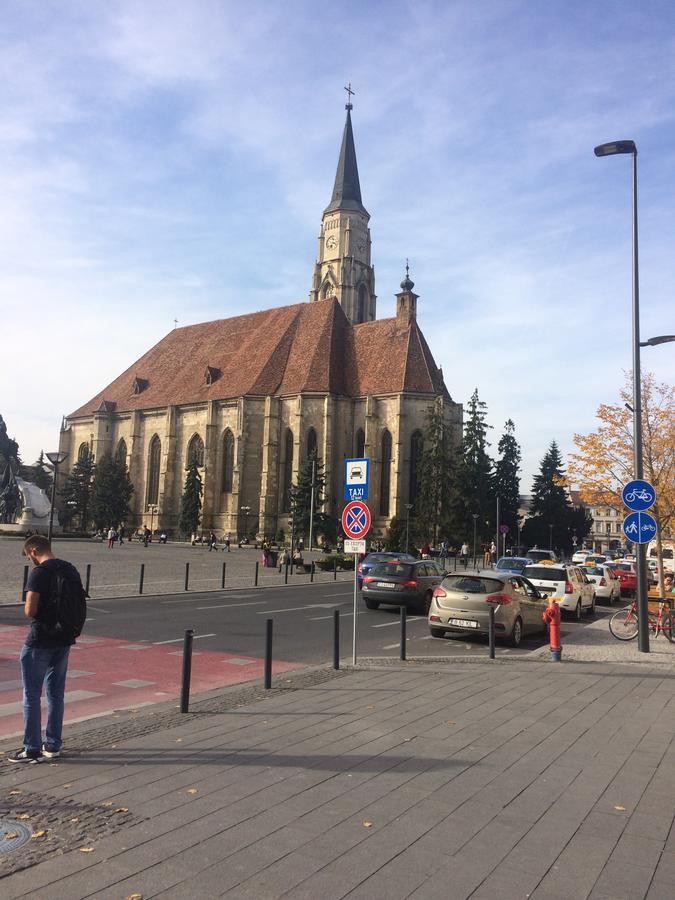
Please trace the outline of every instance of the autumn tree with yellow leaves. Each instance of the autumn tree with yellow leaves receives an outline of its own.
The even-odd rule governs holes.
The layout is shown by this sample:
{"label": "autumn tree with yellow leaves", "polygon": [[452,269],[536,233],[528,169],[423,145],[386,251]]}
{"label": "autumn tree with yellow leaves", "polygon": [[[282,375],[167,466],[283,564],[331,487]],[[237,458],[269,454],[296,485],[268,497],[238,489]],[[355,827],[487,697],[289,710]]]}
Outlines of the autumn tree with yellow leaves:
{"label": "autumn tree with yellow leaves", "polygon": [[[633,413],[626,404],[632,404],[632,376],[628,372],[625,387],[620,393],[621,403],[617,405],[601,404],[596,415],[601,424],[597,430],[587,435],[574,434],[576,451],[569,456],[568,478],[578,482],[582,499],[590,505],[612,507],[620,510],[623,506],[621,495],[622,486],[634,477],[633,454]],[[659,580],[663,590],[661,564],[662,554],[661,539],[670,534],[674,524],[675,506],[675,387],[664,383],[656,383],[652,373],[645,373],[642,379],[643,477],[655,487],[656,501],[650,512],[657,522],[657,550],[659,562]]]}

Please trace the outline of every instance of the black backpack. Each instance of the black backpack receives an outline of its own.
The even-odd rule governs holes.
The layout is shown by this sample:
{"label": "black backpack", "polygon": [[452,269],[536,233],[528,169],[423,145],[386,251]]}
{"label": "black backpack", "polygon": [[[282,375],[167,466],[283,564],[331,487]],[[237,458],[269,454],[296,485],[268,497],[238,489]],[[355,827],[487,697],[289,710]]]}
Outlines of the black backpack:
{"label": "black backpack", "polygon": [[86,593],[77,570],[68,563],[59,566],[53,573],[51,579],[48,624],[50,632],[63,632],[69,636],[78,637],[81,633],[85,623],[87,614]]}

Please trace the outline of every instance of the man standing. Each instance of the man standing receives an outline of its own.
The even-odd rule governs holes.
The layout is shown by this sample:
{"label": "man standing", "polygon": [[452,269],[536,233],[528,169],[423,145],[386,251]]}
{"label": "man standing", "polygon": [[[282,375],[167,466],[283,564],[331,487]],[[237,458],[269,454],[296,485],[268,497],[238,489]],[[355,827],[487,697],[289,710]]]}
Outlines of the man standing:
{"label": "man standing", "polygon": [[[35,566],[27,579],[24,614],[32,620],[31,628],[20,654],[23,688],[24,748],[7,756],[8,761],[34,763],[59,757],[62,744],[65,684],[70,647],[74,644],[79,630],[63,623],[59,613],[60,598],[55,595],[56,586],[60,585],[61,597],[65,592],[77,602],[84,604],[84,591],[79,574],[71,564],[54,557],[49,542],[45,536],[35,535],[25,541],[23,553]],[[48,715],[45,740],[42,744],[41,713],[42,684],[46,684]]]}
{"label": "man standing", "polygon": [[468,567],[468,562],[469,548],[468,544],[465,540],[461,547],[460,553],[461,561],[466,569]]}

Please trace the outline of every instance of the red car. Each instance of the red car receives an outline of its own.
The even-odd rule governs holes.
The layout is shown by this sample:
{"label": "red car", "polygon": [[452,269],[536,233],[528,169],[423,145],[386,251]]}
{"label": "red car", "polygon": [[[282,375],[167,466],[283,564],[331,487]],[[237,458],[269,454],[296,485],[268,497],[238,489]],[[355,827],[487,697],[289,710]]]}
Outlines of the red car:
{"label": "red car", "polygon": [[635,564],[628,562],[620,562],[616,563],[605,563],[612,569],[619,579],[620,583],[621,596],[634,596],[637,588],[637,580]]}

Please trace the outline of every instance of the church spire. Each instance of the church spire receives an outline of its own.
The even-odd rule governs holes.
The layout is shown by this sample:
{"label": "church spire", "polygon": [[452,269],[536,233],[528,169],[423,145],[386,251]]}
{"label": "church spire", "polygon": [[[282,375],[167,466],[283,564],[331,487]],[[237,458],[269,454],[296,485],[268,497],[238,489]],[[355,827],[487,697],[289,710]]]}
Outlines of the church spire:
{"label": "church spire", "polygon": [[350,85],[345,89],[348,93],[348,102],[345,106],[347,113],[333,191],[331,201],[325,212],[337,210],[355,210],[367,214],[362,202],[358,170],[351,119],[351,112],[353,108],[351,97],[354,92]]}

